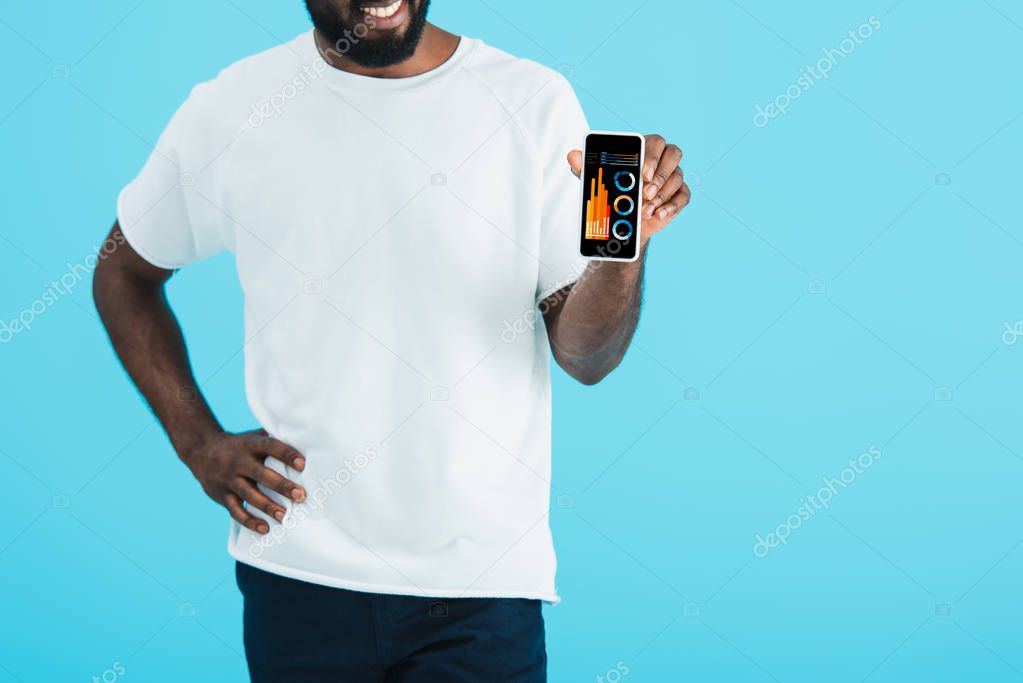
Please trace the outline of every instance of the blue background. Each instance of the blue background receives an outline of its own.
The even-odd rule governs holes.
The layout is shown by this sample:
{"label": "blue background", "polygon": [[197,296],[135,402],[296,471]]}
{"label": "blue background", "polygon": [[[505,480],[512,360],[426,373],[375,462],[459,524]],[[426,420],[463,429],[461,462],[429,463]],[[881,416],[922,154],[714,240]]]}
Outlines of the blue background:
{"label": "blue background", "polygon": [[[684,147],[693,205],[651,245],[643,321],[625,364],[598,388],[580,387],[559,372],[555,380],[555,490],[552,505],[563,603],[547,610],[551,680],[1010,681],[1022,679],[1023,456],[1019,393],[1023,346],[1004,330],[1023,318],[1023,231],[1018,162],[1023,146],[1023,7],[1008,0],[945,2],[685,2],[434,0],[433,21],[569,74],[594,128],[661,132]],[[0,548],[0,681],[88,681],[118,664],[135,681],[244,681],[239,594],[224,547],[227,522],[181,465],[114,359],[83,281],[0,349],[3,381],[0,468],[5,490]],[[117,190],[137,172],[167,120],[192,86],[231,62],[307,30],[302,3],[273,0],[110,1],[3,3],[0,13],[0,141],[4,162],[0,231],[0,318],[9,322],[98,246],[112,221]],[[242,303],[229,256],[185,270],[170,286],[203,388],[228,428],[253,427],[242,393]],[[767,534],[871,444],[883,456],[763,559],[753,554],[755,534]],[[753,126],[752,115],[873,14],[882,26],[766,127]],[[613,406],[624,428],[598,434],[590,417]]]}

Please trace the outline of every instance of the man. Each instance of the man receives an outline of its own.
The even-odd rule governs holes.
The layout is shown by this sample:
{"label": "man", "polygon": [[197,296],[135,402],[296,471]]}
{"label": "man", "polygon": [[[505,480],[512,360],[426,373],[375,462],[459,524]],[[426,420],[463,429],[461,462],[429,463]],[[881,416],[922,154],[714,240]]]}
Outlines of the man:
{"label": "man", "polygon": [[[112,237],[123,245],[95,271],[96,304],[121,361],[206,493],[234,518],[229,543],[245,602],[245,647],[253,681],[542,681],[546,666],[541,601],[555,601],[555,562],[549,527],[550,419],[549,348],[560,366],[584,384],[597,383],[621,361],[637,324],[643,263],[586,262],[578,254],[580,144],[588,126],[569,84],[554,71],[426,23],[429,0],[306,0],[316,30],[227,68],[212,81],[197,86],[172,119],[139,176],[122,191]],[[162,289],[175,270],[224,250],[233,251],[245,299],[246,381],[248,404],[263,429],[241,434],[225,433],[195,384],[182,335]],[[645,242],[688,203],[678,148],[653,135],[647,139]]]}

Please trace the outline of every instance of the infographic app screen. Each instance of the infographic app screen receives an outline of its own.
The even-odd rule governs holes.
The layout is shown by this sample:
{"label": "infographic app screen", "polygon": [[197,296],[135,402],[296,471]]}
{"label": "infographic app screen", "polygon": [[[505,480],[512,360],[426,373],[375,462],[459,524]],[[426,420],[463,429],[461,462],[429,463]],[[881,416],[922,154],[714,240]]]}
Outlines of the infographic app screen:
{"label": "infographic app screen", "polygon": [[638,242],[641,178],[640,162],[643,140],[640,136],[593,133],[587,136],[584,153],[581,252],[583,256],[628,260],[635,257]]}

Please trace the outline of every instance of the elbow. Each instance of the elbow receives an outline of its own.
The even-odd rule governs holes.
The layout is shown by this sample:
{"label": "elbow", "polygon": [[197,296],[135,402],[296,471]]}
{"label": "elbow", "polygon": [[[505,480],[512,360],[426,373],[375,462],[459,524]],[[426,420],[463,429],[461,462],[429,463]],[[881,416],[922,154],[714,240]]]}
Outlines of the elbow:
{"label": "elbow", "polygon": [[107,279],[106,274],[106,269],[101,259],[96,266],[92,273],[91,292],[94,305],[99,309],[103,298],[103,294],[105,290],[105,283]]}
{"label": "elbow", "polygon": [[624,353],[620,353],[610,356],[605,354],[597,353],[586,355],[576,355],[566,353],[561,349],[554,345],[554,357],[559,366],[570,376],[583,385],[590,386],[598,384],[611,374],[618,366],[624,357]]}
{"label": "elbow", "polygon": [[593,386],[601,382],[609,373],[577,373],[572,375],[577,381],[586,386]]}
{"label": "elbow", "polygon": [[567,373],[580,383],[587,386],[593,386],[599,383],[609,376],[613,370],[617,367],[618,361],[611,364],[596,366],[577,366],[570,368],[566,368]]}
{"label": "elbow", "polygon": [[117,274],[113,268],[101,258],[93,271],[91,292],[94,305],[102,318],[106,307],[115,297],[113,295],[117,288]]}

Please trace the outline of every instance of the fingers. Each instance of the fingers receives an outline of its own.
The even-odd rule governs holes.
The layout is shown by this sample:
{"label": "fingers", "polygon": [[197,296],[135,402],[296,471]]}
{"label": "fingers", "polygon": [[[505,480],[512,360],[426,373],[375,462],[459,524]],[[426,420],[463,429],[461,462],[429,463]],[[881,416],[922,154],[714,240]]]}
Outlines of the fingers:
{"label": "fingers", "polygon": [[245,479],[241,479],[236,484],[235,491],[245,502],[249,508],[256,508],[278,521],[283,521],[285,514],[285,510],[281,506],[276,504],[253,484]]}
{"label": "fingers", "polygon": [[664,146],[658,160],[651,179],[647,181],[645,192],[645,199],[653,199],[668,180],[681,161],[683,156],[682,150],[675,144]]}
{"label": "fingers", "polygon": [[679,189],[670,199],[657,209],[656,216],[661,219],[676,215],[679,212],[689,203],[691,195],[690,189],[684,182]]}
{"label": "fingers", "polygon": [[305,464],[305,458],[296,449],[285,443],[264,434],[255,436],[254,435],[252,445],[254,451],[261,455],[268,455],[276,459],[286,465],[300,471],[304,470]]}
{"label": "fingers", "polygon": [[224,504],[230,513],[233,519],[243,526],[256,533],[265,534],[269,531],[269,527],[265,521],[257,518],[251,514],[243,507],[241,499],[235,494],[229,492],[224,499]]}
{"label": "fingers", "polygon": [[255,467],[251,471],[248,476],[269,489],[275,491],[285,497],[300,503],[305,499],[306,495],[305,491],[299,486],[270,468],[265,466],[261,463],[256,463]]}
{"label": "fingers", "polygon": [[656,197],[648,201],[644,207],[644,215],[648,217],[652,216],[657,208],[671,199],[684,184],[684,178],[682,170],[676,166],[667,179],[661,186]]}
{"label": "fingers", "polygon": [[583,157],[581,150],[571,150],[567,157],[568,162],[572,171],[577,177],[581,177]]}
{"label": "fingers", "polygon": [[651,135],[645,136],[646,145],[645,154],[645,160],[643,172],[643,178],[646,183],[651,183],[654,178],[654,174],[659,164],[661,155],[666,146],[666,141],[661,135]]}

